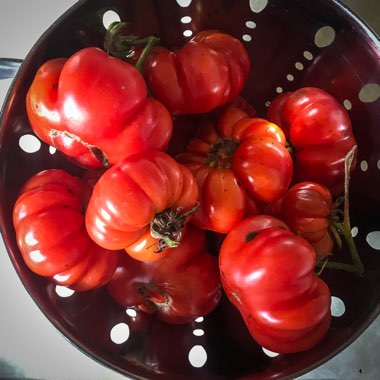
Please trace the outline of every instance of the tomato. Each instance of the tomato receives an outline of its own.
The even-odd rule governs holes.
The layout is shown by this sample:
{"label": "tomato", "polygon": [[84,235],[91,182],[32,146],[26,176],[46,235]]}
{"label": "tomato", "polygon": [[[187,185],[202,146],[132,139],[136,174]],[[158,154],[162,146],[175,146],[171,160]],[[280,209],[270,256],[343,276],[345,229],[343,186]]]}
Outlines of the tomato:
{"label": "tomato", "polygon": [[58,149],[81,165],[89,168],[104,167],[112,165],[131,154],[152,149],[165,149],[172,132],[172,119],[165,107],[156,100],[147,96],[146,84],[141,74],[130,64],[108,55],[98,48],[89,47],[80,50],[68,58],[55,58],[44,63],[39,69],[27,93],[26,106],[28,116],[32,129],[42,140]]}
{"label": "tomato", "polygon": [[[268,119],[280,126],[284,131],[293,152],[294,160],[294,172],[295,182],[310,181],[319,183],[329,188],[333,195],[341,193],[344,187],[344,163],[346,155],[356,144],[349,115],[343,106],[331,95],[320,89],[312,87],[305,87],[291,93],[282,94],[275,98],[268,109]],[[351,168],[355,168],[355,162]]]}
{"label": "tomato", "polygon": [[85,228],[81,182],[79,178],[74,177],[62,170],[51,169],[40,172],[29,179],[24,185],[14,207],[13,220],[18,245],[26,265],[35,273],[41,276],[49,277],[53,282],[81,291],[93,289],[104,285],[111,277],[116,267],[118,253],[109,251],[98,246],[90,239]]}
{"label": "tomato", "polygon": [[193,173],[200,189],[200,207],[191,221],[199,227],[222,233],[227,233],[244,217],[248,206],[249,210],[259,210],[258,203],[262,204],[274,202],[284,194],[288,187],[292,178],[292,159],[285,146],[286,142],[284,134],[278,126],[263,119],[248,117],[245,111],[238,108],[230,107],[219,114],[218,119],[207,122],[200,126],[197,136],[189,142],[186,152],[177,156],[178,161],[185,164]]}
{"label": "tomato", "polygon": [[250,70],[250,62],[248,54],[242,43],[236,38],[230,35],[213,30],[199,32],[178,51],[171,51],[162,46],[154,47],[147,58],[144,68],[144,75],[155,98],[162,102],[173,115],[204,113],[212,110],[230,101],[240,94],[248,78]]}
{"label": "tomato", "polygon": [[281,216],[285,222],[294,233],[298,234],[307,240],[312,245],[316,252],[319,259],[320,259],[332,254],[333,244],[333,240],[330,231],[333,215],[334,205],[330,191],[325,186],[312,182],[302,182],[291,186],[284,196],[281,203]]}
{"label": "tomato", "polygon": [[172,253],[158,261],[146,262],[135,260],[128,255],[122,257],[113,277],[108,284],[107,288],[112,298],[123,307],[137,306],[146,313],[153,313],[160,319],[168,323],[175,324],[187,323],[192,321],[196,318],[210,313],[217,305],[221,296],[221,291],[218,262],[217,258],[205,251],[205,232],[189,224],[188,230],[179,246],[172,249]]}
{"label": "tomato", "polygon": [[311,245],[303,238],[296,235],[277,222],[270,222],[265,226],[254,216],[244,220],[229,233],[223,242],[220,252],[219,261],[222,285],[229,299],[240,312],[253,338],[264,347],[272,351],[280,353],[293,353],[307,350],[313,347],[323,339],[327,332],[330,324],[331,316],[330,310],[331,296],[328,286],[314,273],[316,262],[316,255]]}
{"label": "tomato", "polygon": [[128,157],[107,170],[96,183],[86,212],[86,227],[93,240],[102,247],[109,249],[126,249],[128,253],[137,259],[145,261],[159,260],[169,253],[169,248],[179,245],[184,232],[183,227],[188,220],[193,208],[197,205],[198,193],[198,188],[194,178],[190,171],[167,154],[159,151],[151,151]]}

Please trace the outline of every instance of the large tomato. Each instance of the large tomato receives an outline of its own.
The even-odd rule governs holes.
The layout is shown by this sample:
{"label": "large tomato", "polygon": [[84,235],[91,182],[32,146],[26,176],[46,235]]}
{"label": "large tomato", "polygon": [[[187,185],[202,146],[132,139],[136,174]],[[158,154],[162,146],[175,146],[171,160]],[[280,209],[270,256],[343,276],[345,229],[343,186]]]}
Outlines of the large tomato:
{"label": "large tomato", "polygon": [[331,316],[330,310],[331,296],[328,286],[314,273],[316,262],[316,255],[311,245],[303,238],[294,234],[275,221],[264,225],[254,216],[239,223],[227,236],[223,242],[220,252],[219,261],[222,285],[228,297],[240,312],[253,338],[264,347],[272,351],[280,353],[291,353],[307,350],[319,343],[325,336],[329,327]]}
{"label": "large tomato", "polygon": [[200,207],[191,220],[200,227],[222,233],[227,233],[242,219],[246,212],[248,207],[253,210],[257,209],[254,202],[264,204],[274,202],[284,194],[288,187],[292,178],[292,159],[285,146],[286,142],[284,134],[278,126],[263,119],[251,118],[242,110],[238,108],[230,107],[220,113],[216,121],[206,122],[200,126],[197,136],[190,140],[185,153],[178,155],[177,160],[185,164],[193,173],[200,189]]}
{"label": "large tomato", "polygon": [[198,194],[198,188],[194,178],[190,171],[167,154],[159,151],[151,151],[146,153],[130,156],[107,170],[96,183],[86,213],[86,227],[93,240],[103,247],[110,249],[126,249],[128,253],[137,259],[147,261],[158,260],[168,253],[170,248],[178,246],[184,233],[183,229],[190,216],[188,215],[197,204]]}
{"label": "large tomato", "polygon": [[250,72],[250,61],[246,49],[238,39],[230,35],[213,30],[199,32],[187,43],[177,51],[171,51],[164,47],[154,47],[148,57],[144,67],[144,75],[154,96],[164,104],[173,115],[186,114],[205,113],[232,100],[241,92]]}
{"label": "large tomato", "polygon": [[[344,107],[331,95],[320,89],[312,87],[305,87],[291,93],[282,94],[275,98],[268,109],[268,119],[280,126],[284,131],[293,152],[295,182],[308,181],[316,182],[327,186],[334,196],[341,193],[344,187],[344,164],[347,153],[357,144],[353,135],[351,122],[348,114]],[[351,171],[356,166],[352,164]]]}
{"label": "large tomato", "polygon": [[83,166],[93,168],[111,165],[131,154],[152,149],[160,150],[166,147],[172,132],[172,119],[165,107],[156,100],[148,97],[145,81],[139,72],[130,64],[108,55],[98,48],[90,47],[78,51],[69,58],[55,58],[46,62],[39,68],[27,94],[26,107],[31,127],[41,139],[74,159]]}
{"label": "large tomato", "polygon": [[177,324],[191,322],[196,318],[210,313],[217,305],[221,296],[221,289],[218,262],[217,258],[205,251],[205,232],[189,224],[188,230],[179,247],[173,248],[171,254],[166,256],[161,260],[153,262],[142,262],[125,255],[121,258],[113,277],[107,287],[110,294],[117,303],[124,307],[138,306],[144,312],[156,314],[158,318],[168,323]]}
{"label": "large tomato", "polygon": [[92,241],[86,231],[83,212],[83,192],[80,179],[60,170],[50,169],[39,173],[30,178],[24,185],[14,207],[13,219],[18,245],[26,265],[36,274],[48,277],[54,282],[61,285],[69,286],[74,289],[83,291],[99,287],[107,283],[116,268],[118,253],[101,248]]}

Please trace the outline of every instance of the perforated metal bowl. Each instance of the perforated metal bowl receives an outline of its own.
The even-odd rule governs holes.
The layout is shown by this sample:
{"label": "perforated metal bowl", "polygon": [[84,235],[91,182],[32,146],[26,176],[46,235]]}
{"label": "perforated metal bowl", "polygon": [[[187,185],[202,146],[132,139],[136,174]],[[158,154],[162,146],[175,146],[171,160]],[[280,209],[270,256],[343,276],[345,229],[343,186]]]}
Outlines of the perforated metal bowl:
{"label": "perforated metal bowl", "polygon": [[[154,379],[223,379],[242,378],[263,379],[294,378],[312,369],[334,356],[358,337],[380,312],[380,259],[378,238],[380,234],[380,42],[367,27],[336,0],[181,0],[93,0],[79,2],[56,22],[41,38],[24,61],[7,97],[2,113],[0,137],[0,219],[3,238],[15,268],[27,290],[45,315],[71,342],[96,360],[130,377]],[[63,297],[52,284],[30,272],[25,265],[16,244],[11,215],[14,203],[21,185],[33,174],[46,168],[63,168],[74,174],[81,174],[81,169],[71,164],[58,152],[53,153],[44,143],[31,152],[23,150],[23,140],[34,138],[27,119],[24,102],[26,92],[39,66],[48,59],[59,56],[68,56],[83,47],[91,45],[102,47],[105,30],[103,23],[104,14],[112,9],[122,19],[131,23],[131,29],[137,36],[158,35],[166,46],[173,47],[186,42],[192,34],[204,29],[217,28],[242,39],[251,57],[252,71],[243,95],[257,108],[259,115],[265,116],[268,104],[278,93],[294,90],[302,86],[320,87],[335,96],[348,109],[359,148],[358,166],[351,183],[351,218],[356,244],[366,269],[364,278],[342,272],[325,271],[323,277],[330,287],[333,296],[344,305],[345,313],[334,314],[330,330],[323,342],[313,349],[303,353],[270,357],[249,335],[238,313],[225,298],[213,313],[188,325],[168,326],[153,317],[120,308],[110,299],[105,289]],[[128,339],[119,341],[114,338],[115,328],[126,327]],[[339,253],[336,259],[345,259],[344,253]]]}

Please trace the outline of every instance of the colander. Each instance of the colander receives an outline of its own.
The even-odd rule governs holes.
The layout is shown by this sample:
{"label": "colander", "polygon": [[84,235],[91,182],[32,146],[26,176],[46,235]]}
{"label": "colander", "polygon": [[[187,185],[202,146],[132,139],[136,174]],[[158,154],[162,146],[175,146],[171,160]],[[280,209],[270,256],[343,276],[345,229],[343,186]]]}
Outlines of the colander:
{"label": "colander", "polygon": [[[289,379],[302,375],[331,358],[353,342],[380,313],[380,129],[380,41],[370,29],[337,0],[82,0],[77,3],[50,27],[33,48],[22,64],[7,96],[1,115],[0,148],[0,218],[2,235],[11,260],[24,286],[45,315],[73,344],[96,360],[124,375],[139,379]],[[259,115],[265,117],[268,105],[277,94],[304,86],[318,86],[336,97],[349,112],[358,146],[358,166],[352,178],[350,192],[351,222],[353,235],[366,271],[363,277],[340,271],[324,270],[322,277],[330,287],[334,302],[341,306],[340,312],[334,312],[330,329],[325,339],[316,347],[306,352],[286,355],[269,355],[250,336],[239,314],[224,297],[214,312],[185,325],[170,326],[134,309],[122,309],[111,300],[105,288],[83,293],[63,294],[62,289],[35,275],[25,265],[17,246],[11,217],[13,205],[22,184],[38,171],[50,168],[62,168],[75,175],[81,175],[83,171],[45,144],[36,144],[36,149],[25,149],[25,140],[36,141],[25,112],[25,94],[39,66],[48,59],[59,56],[68,56],[88,45],[102,47],[105,31],[103,21],[115,15],[130,23],[130,30],[137,36],[157,35],[167,47],[177,47],[189,40],[197,32],[206,29],[219,29],[242,40],[248,51],[252,62],[252,71],[242,95],[255,106]],[[347,260],[345,250],[336,253],[336,260]]]}

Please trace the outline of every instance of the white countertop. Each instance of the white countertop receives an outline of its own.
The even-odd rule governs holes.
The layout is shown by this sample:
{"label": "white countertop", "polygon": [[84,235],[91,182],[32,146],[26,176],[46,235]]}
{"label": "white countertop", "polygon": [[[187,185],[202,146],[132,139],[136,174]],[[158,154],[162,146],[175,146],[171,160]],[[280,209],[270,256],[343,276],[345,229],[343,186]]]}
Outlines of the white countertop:
{"label": "white countertop", "polygon": [[[63,379],[108,379],[113,380],[126,378],[100,365],[72,346],[45,317],[34,303],[22,285],[11,263],[1,238],[0,240],[0,378]],[[0,0],[0,57],[24,58],[40,35],[67,9],[77,1],[74,0],[62,0],[58,1],[44,0]],[[380,378],[380,317],[350,346],[334,358],[315,370],[298,379],[353,379],[374,380]],[[2,80],[0,84],[0,105],[2,104],[11,80]],[[363,4],[369,0],[362,0]]]}

